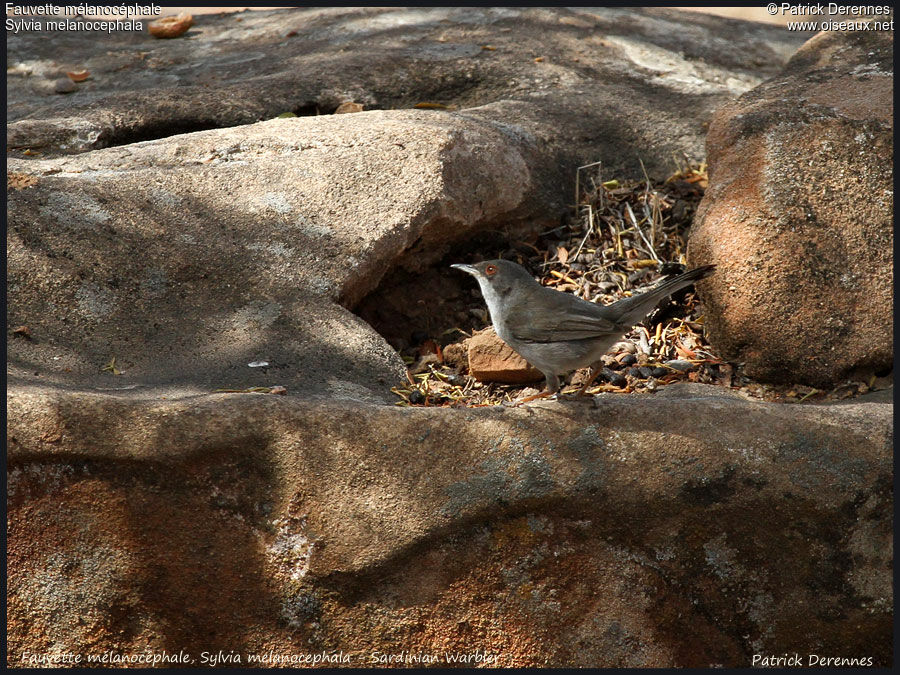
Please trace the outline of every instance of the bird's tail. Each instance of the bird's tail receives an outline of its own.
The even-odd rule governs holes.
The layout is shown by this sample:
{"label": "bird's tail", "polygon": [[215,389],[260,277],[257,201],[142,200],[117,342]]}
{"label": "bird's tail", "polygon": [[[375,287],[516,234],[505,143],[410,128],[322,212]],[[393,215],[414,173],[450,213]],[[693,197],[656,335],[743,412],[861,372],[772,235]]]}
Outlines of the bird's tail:
{"label": "bird's tail", "polygon": [[656,307],[658,303],[666,297],[690,285],[696,281],[707,277],[714,273],[716,265],[707,265],[692,269],[677,276],[667,279],[655,288],[618,302],[617,305],[621,303],[623,311],[619,323],[630,326],[639,322]]}

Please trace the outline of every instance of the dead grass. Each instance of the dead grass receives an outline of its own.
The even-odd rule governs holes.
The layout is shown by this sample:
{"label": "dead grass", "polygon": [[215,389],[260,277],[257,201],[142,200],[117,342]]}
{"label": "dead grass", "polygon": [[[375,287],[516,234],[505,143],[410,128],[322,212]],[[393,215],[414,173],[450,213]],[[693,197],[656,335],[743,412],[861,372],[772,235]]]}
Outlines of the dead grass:
{"label": "dead grass", "polygon": [[[540,234],[534,241],[514,241],[515,260],[533,272],[542,284],[573,293],[588,301],[608,304],[654,285],[663,277],[686,269],[687,233],[708,182],[706,165],[680,161],[677,170],[663,182],[627,181],[602,176],[600,162],[579,168],[576,178],[576,206],[565,224]],[[829,392],[802,385],[766,385],[748,379],[737,364],[728,363],[717,354],[705,337],[702,307],[691,287],[673,295],[623,338],[603,360],[607,367],[597,384],[587,392],[648,392],[679,381],[707,383],[735,389],[748,397],[767,401],[794,402],[832,400],[853,396],[890,384],[874,380],[845,382]],[[437,340],[429,339],[402,355],[408,364],[407,383],[391,389],[400,399],[396,405],[463,407],[501,405],[536,391],[522,386],[478,382],[466,372],[465,359],[446,359],[444,353],[463,353],[464,339],[442,346]],[[563,394],[575,392],[588,373],[587,367],[571,375]],[[483,302],[477,305],[485,326],[490,322]],[[466,337],[465,330],[447,331]]]}

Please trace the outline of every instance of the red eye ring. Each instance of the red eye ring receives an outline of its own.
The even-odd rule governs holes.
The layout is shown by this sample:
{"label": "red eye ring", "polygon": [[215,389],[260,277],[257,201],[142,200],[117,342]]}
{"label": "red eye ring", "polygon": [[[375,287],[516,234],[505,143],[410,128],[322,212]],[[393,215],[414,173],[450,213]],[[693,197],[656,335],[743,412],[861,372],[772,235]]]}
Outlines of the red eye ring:
{"label": "red eye ring", "polygon": [[498,271],[496,266],[492,264],[485,266],[485,274],[488,276],[492,276],[498,272],[496,271]]}

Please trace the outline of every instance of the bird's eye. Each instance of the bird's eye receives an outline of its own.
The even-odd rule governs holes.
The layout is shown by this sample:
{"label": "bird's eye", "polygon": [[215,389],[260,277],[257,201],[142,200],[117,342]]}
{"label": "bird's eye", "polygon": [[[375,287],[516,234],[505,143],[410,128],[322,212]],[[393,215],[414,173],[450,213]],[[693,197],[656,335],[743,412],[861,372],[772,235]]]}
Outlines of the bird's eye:
{"label": "bird's eye", "polygon": [[487,265],[485,268],[485,274],[488,276],[493,276],[498,271],[496,266],[494,265]]}

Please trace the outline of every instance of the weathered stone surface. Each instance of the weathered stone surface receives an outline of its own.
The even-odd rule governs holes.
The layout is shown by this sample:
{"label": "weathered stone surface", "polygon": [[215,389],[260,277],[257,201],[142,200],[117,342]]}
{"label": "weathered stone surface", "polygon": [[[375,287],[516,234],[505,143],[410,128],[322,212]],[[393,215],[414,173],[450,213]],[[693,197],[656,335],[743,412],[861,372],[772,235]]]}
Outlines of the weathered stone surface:
{"label": "weathered stone surface", "polygon": [[540,381],[544,376],[540,371],[532,366],[497,336],[492,327],[474,334],[467,342],[468,367],[470,375],[483,382],[494,382],[516,384]]}
{"label": "weathered stone surface", "polygon": [[[105,389],[170,384],[172,396],[219,389],[283,384],[291,391],[389,400],[386,384],[397,379],[402,364],[380,337],[347,312],[397,264],[419,271],[476,231],[502,227],[538,227],[560,215],[578,164],[600,158],[622,168],[644,154],[650,171],[658,170],[674,154],[695,153],[701,145],[702,121],[682,110],[709,110],[730,95],[750,87],[798,38],[773,29],[754,29],[749,64],[724,47],[718,59],[676,56],[672,35],[685,18],[667,11],[376,9],[293,10],[201,18],[187,35],[168,41],[122,33],[100,40],[93,34],[18,33],[10,36],[8,144],[15,150],[9,170],[37,183],[9,193],[9,323],[29,326],[34,340],[10,340],[11,375],[28,380]],[[333,109],[347,98],[372,107],[406,106],[436,98],[465,110],[372,110],[350,115],[281,119],[186,134],[178,132],[253,121],[293,109]],[[89,70],[92,75],[65,106],[36,85],[57,70]],[[690,17],[693,32],[737,31],[738,22]],[[121,377],[100,371],[115,358]],[[534,63],[535,48],[546,60]]]}
{"label": "weathered stone surface", "polygon": [[710,182],[688,242],[694,264],[718,263],[717,273],[704,295],[710,340],[730,358],[746,363],[746,373],[759,379],[830,386],[856,369],[885,370],[891,368],[893,347],[892,279],[893,229],[893,36],[875,31],[823,33],[806,44],[790,61],[782,74],[751,91],[716,113],[708,138]]}
{"label": "weathered stone surface", "polygon": [[[189,34],[177,40],[156,40],[148,34],[114,33],[99,41],[95,33],[27,31],[9,35],[8,106],[8,145],[18,148],[41,146],[43,152],[75,152],[202,129],[251,123],[290,111],[305,114],[329,113],[348,100],[373,108],[406,108],[432,102],[468,109],[504,102],[496,118],[517,135],[529,135],[562,165],[546,167],[546,174],[570,188],[572,167],[602,158],[611,172],[626,167],[639,176],[638,155],[652,172],[669,172],[672,152],[702,156],[703,121],[710,110],[775,71],[807,37],[775,27],[660,9],[466,8],[311,8],[197,17]],[[45,81],[72,68],[87,68],[93,77],[62,105],[42,88]]]}
{"label": "weathered stone surface", "polygon": [[[496,129],[456,118],[436,117],[424,111],[376,111],[370,114],[281,119],[244,127],[203,132],[57,159],[10,162],[11,169],[39,177],[32,186],[9,192],[8,251],[11,325],[28,325],[34,341],[12,340],[9,351],[15,374],[27,378],[45,370],[64,381],[111,387],[163,382],[222,387],[282,384],[292,389],[321,390],[330,379],[387,391],[386,383],[398,380],[402,363],[378,335],[337,303],[352,306],[403,252],[416,245],[437,252],[446,241],[516,208],[532,183],[521,156]],[[116,378],[99,370],[114,355],[123,376]],[[246,365],[261,359],[274,364],[267,372]],[[491,163],[477,157],[481,151],[490,153]]]}
{"label": "weathered stone surface", "polygon": [[[385,404],[403,365],[382,339],[348,310],[394,265],[413,274],[480,229],[538,226],[564,209],[577,165],[602,158],[609,171],[663,173],[673,153],[700,157],[704,118],[715,106],[772,73],[803,36],[777,29],[659,10],[332,8],[205,18],[177,41],[74,33],[9,35],[9,142],[13,147],[9,176],[8,665],[23,665],[22,654],[188,652],[199,666],[202,652],[281,654],[344,651],[355,665],[371,665],[371,653],[491,652],[502,665],[748,665],[752,653],[811,646],[832,652],[872,654],[876,665],[890,665],[890,402],[783,407],[749,402],[703,388],[671,387],[656,395],[539,403],[529,409],[401,409]],[[51,92],[59,69],[92,71],[66,98]],[[271,120],[281,112],[330,112],[348,100],[367,107],[358,114]],[[288,396],[211,392],[255,385],[286,385]],[[456,110],[403,110],[422,100],[451,104]]]}
{"label": "weathered stone surface", "polygon": [[186,650],[197,660],[203,651],[295,653],[342,650],[364,666],[373,651],[427,653],[486,651],[503,659],[500,665],[745,666],[754,654],[796,650],[873,656],[875,666],[891,663],[891,404],[883,403],[789,406],[751,402],[703,385],[674,385],[653,396],[601,396],[591,401],[542,402],[529,409],[406,409],[349,401],[314,401],[291,397],[221,394],[171,401],[20,387],[9,392],[9,658],[12,665],[23,651]]}

